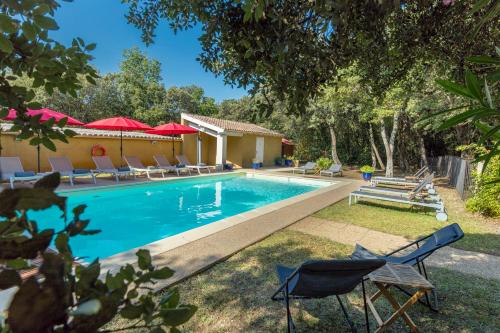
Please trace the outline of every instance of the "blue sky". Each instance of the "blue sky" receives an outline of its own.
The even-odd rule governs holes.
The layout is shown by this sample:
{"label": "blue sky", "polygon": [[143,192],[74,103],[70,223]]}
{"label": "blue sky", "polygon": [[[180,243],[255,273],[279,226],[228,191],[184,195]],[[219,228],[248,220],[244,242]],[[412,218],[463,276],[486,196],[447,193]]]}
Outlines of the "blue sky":
{"label": "blue sky", "polygon": [[158,29],[155,44],[146,47],[140,37],[140,31],[133,26],[128,24],[124,16],[128,8],[118,0],[77,0],[69,3],[61,1],[61,6],[56,13],[56,19],[60,27],[58,31],[51,33],[52,38],[69,45],[74,37],[82,37],[86,43],[97,42],[97,47],[91,54],[96,58],[92,61],[101,73],[114,72],[118,71],[123,50],[136,46],[146,53],[149,57],[157,59],[162,63],[162,73],[163,81],[166,87],[196,84],[204,89],[206,95],[214,98],[219,102],[225,99],[238,98],[246,94],[244,90],[225,85],[221,77],[217,78],[210,72],[206,72],[196,60],[202,49],[198,41],[199,30],[180,32],[176,35],[164,24]]}

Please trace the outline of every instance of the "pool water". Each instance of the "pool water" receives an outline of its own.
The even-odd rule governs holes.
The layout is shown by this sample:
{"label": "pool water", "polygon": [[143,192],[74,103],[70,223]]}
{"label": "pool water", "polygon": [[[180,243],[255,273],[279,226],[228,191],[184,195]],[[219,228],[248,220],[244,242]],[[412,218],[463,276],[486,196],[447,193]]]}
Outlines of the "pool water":
{"label": "pool water", "polygon": [[[81,218],[90,219],[89,229],[101,229],[100,233],[94,235],[73,237],[70,244],[75,256],[84,257],[84,261],[90,261],[97,257],[103,258],[125,251],[244,212],[317,189],[326,184],[321,182],[295,182],[279,177],[253,178],[244,174],[207,177],[199,177],[182,180],[115,187],[116,188],[85,190],[74,192],[61,192],[61,195],[68,196],[68,212],[77,205],[84,204],[88,206]],[[52,208],[41,212],[33,212],[29,215],[39,223],[39,228],[53,228],[58,231],[64,226],[59,209]]]}

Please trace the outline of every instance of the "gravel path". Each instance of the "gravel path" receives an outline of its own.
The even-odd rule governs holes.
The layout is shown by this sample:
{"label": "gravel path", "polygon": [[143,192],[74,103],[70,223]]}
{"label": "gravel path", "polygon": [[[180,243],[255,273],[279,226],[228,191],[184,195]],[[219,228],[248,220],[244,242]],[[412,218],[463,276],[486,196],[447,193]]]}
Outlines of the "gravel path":
{"label": "gravel path", "polygon": [[[313,217],[308,217],[288,227],[289,229],[327,238],[340,243],[354,245],[357,243],[369,249],[379,253],[385,253],[398,248],[409,243],[405,237],[385,233],[354,225],[335,222]],[[484,278],[500,280],[500,257],[482,253],[462,250],[450,247],[446,247],[437,251],[430,257],[426,260],[426,264],[437,267],[445,268],[477,276]]]}

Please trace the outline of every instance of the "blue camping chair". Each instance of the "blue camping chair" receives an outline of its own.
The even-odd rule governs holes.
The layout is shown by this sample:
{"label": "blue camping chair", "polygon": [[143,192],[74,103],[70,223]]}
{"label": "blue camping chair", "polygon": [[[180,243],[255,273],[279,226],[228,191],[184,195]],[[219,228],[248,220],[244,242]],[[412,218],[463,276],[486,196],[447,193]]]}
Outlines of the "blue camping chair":
{"label": "blue camping chair", "polygon": [[365,289],[363,277],[373,271],[385,265],[386,261],[382,259],[369,259],[367,260],[314,260],[306,261],[297,268],[291,268],[279,265],[277,266],[277,270],[280,286],[270,299],[276,301],[284,301],[287,312],[287,332],[295,332],[296,330],[290,311],[289,302],[290,299],[303,299],[322,298],[335,295],[341,307],[343,313],[352,331],[356,333],[356,329],[347,312],[339,296],[351,292],[358,284],[362,284],[367,330],[369,331],[368,315],[366,306]]}
{"label": "blue camping chair", "polygon": [[[378,255],[365,248],[358,244],[356,244],[355,250],[350,257],[355,260],[364,259],[383,259],[390,263],[401,264],[416,265],[420,273],[424,275],[427,280],[428,278],[427,271],[424,262],[432,253],[441,248],[449,245],[463,238],[464,232],[456,222],[447,226],[429,235],[419,239],[390,253],[383,255]],[[426,293],[426,305],[433,310],[437,311],[437,296],[433,289],[432,293],[434,297],[434,304],[432,306]],[[416,246],[415,251],[410,251],[410,246]],[[404,289],[399,289],[408,294]]]}

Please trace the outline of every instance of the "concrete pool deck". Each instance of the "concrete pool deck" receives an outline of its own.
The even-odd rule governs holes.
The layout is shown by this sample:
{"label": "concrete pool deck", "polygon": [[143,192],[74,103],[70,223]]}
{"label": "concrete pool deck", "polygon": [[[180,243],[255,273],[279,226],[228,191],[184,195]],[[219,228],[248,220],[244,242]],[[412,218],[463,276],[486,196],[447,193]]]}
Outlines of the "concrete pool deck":
{"label": "concrete pool deck", "polygon": [[[333,183],[328,186],[240,214],[141,247],[151,250],[154,265],[161,267],[168,266],[175,271],[174,277],[151,286],[156,290],[160,290],[208,268],[245,248],[298,221],[321,209],[347,197],[349,193],[360,186],[361,181],[349,180],[342,178],[327,179]],[[115,271],[123,264],[136,262],[135,250],[129,250],[102,260],[102,272]],[[255,172],[259,174],[276,177],[276,174],[264,172]]]}

